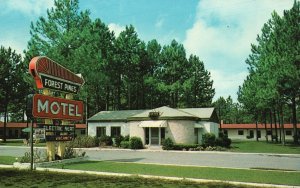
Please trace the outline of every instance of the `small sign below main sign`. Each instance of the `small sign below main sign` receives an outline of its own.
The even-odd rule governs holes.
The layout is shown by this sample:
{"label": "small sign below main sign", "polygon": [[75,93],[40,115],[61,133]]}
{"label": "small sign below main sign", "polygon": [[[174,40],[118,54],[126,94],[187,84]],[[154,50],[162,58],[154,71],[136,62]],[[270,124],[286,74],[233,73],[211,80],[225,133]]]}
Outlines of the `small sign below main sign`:
{"label": "small sign below main sign", "polygon": [[78,121],[83,119],[83,108],[84,110],[83,102],[81,101],[70,100],[66,99],[37,94],[33,96],[33,117],[40,118],[62,119],[67,120],[74,120]]}

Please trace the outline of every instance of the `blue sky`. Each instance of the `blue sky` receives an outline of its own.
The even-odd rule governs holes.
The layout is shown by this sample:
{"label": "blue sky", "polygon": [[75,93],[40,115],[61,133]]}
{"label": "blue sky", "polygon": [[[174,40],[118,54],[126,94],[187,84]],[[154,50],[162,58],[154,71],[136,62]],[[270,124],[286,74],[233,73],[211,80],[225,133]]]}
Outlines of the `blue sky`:
{"label": "blue sky", "polygon": [[[271,16],[273,10],[282,15],[283,11],[291,8],[294,0],[180,0],[79,0],[81,10],[90,10],[92,19],[99,18],[105,23],[117,34],[123,30],[126,25],[132,24],[136,29],[140,38],[146,42],[153,39],[157,39],[160,44],[167,45],[174,39],[183,44],[189,57],[190,54],[195,54],[204,62],[206,69],[210,71],[216,91],[215,99],[221,96],[227,98],[230,94],[236,102],[238,86],[242,84],[247,74],[247,68],[245,61],[250,53],[250,44],[255,42],[256,37],[263,25]],[[54,4],[52,0],[0,0],[0,45],[13,48],[20,53],[26,48],[27,42],[30,38],[29,30],[31,22],[35,22],[40,16],[46,16],[46,12],[47,8],[51,8]]]}

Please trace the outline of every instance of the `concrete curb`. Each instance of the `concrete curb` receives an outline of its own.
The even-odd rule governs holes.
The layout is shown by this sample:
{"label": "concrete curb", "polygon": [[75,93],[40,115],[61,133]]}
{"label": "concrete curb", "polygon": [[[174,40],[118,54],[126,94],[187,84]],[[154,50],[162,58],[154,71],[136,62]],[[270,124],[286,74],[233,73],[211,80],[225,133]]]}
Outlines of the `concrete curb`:
{"label": "concrete curb", "polygon": [[[172,180],[175,181],[184,181],[182,180],[190,181],[198,183],[225,183],[235,185],[255,186],[256,187],[265,187],[286,188],[300,188],[300,186],[279,185],[272,184],[256,183],[243,182],[231,181],[214,180],[206,179],[186,178],[175,177],[159,176],[150,175],[136,174],[119,173],[105,172],[90,171],[78,170],[63,169],[47,168],[37,167],[36,170],[39,171],[60,172],[60,173],[81,174],[97,175],[104,176],[113,176],[126,177],[135,176],[143,178],[154,179]],[[14,166],[12,165],[0,165],[0,168],[14,168]]]}
{"label": "concrete curb", "polygon": [[[269,156],[288,157],[293,157],[300,158],[300,154],[287,154],[269,153],[245,153],[239,152],[221,151],[186,151],[168,150],[161,150],[153,149],[155,150],[148,149],[144,149],[136,150],[130,149],[112,148],[107,148],[94,147],[90,148],[73,148],[77,150],[96,151],[115,151],[134,152],[159,152],[178,153],[188,153],[193,154],[193,153],[197,154],[201,153],[206,154],[204,153],[211,154],[227,154],[250,155],[264,155]],[[30,149],[30,147],[28,146],[0,146],[0,148],[3,147],[9,147],[26,148]],[[35,147],[34,145],[34,148],[43,149],[46,147]]]}

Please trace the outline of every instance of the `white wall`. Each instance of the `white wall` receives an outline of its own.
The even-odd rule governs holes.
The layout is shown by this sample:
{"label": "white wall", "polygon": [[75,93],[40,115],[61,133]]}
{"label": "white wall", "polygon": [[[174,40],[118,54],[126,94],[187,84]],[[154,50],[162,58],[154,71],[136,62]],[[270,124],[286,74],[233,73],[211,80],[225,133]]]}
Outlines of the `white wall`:
{"label": "white wall", "polygon": [[131,121],[130,123],[129,121],[130,129],[130,137],[137,136],[135,137],[140,137],[144,145],[145,145],[145,135],[144,128],[140,127],[139,126],[139,125],[141,121]]}
{"label": "white wall", "polygon": [[129,124],[125,122],[89,122],[88,125],[88,135],[92,136],[96,136],[97,127],[106,127],[106,135],[110,136],[111,134],[111,127],[121,127],[121,135],[125,136],[130,134],[129,128]]}
{"label": "white wall", "polygon": [[195,142],[194,127],[195,121],[183,120],[168,120],[168,125],[166,129],[166,132],[165,137],[167,138],[171,138],[175,143],[180,144],[194,144]]}
{"label": "white wall", "polygon": [[[250,140],[256,140],[256,129],[224,129],[228,131],[228,137],[231,139]],[[285,129],[285,134],[287,130],[288,131],[292,131],[292,135],[285,135],[285,139],[288,140],[292,140],[293,138],[293,130],[291,129]],[[262,140],[265,140],[266,133],[265,129],[259,129],[261,133],[261,138],[258,139]],[[252,130],[254,133],[254,137],[250,139],[247,139],[247,136],[250,135],[250,130]],[[244,131],[244,135],[238,135],[238,130],[242,130]],[[278,140],[280,136],[280,129],[278,129]],[[271,140],[271,135],[268,135],[268,139]],[[275,129],[273,129],[273,135],[275,135]],[[270,130],[269,128],[268,130]]]}

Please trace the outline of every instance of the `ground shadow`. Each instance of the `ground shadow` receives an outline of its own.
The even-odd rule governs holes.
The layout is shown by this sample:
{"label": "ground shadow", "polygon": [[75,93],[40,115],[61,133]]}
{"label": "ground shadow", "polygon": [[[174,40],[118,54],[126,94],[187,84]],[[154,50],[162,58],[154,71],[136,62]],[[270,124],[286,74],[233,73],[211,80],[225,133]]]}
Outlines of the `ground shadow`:
{"label": "ground shadow", "polygon": [[146,158],[131,158],[129,159],[120,159],[108,160],[104,160],[104,161],[119,162],[135,162],[140,161]]}

